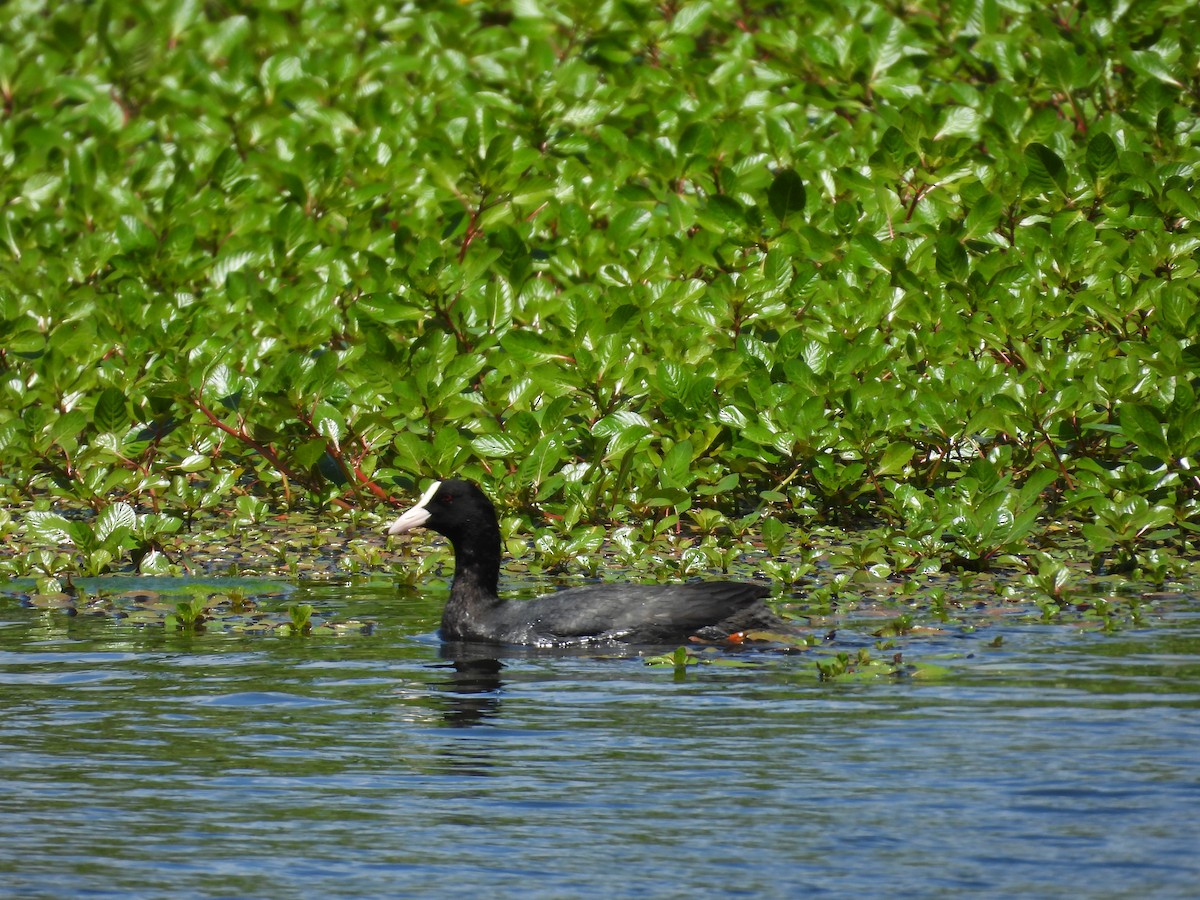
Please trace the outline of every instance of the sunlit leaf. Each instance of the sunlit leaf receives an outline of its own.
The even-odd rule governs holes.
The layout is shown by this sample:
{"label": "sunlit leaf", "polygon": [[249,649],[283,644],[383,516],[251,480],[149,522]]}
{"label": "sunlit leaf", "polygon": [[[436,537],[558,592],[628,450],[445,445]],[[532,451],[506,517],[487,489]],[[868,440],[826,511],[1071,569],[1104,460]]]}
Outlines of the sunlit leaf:
{"label": "sunlit leaf", "polygon": [[512,436],[504,434],[492,434],[478,437],[471,442],[474,449],[483,456],[502,458],[512,457],[523,449],[523,445],[520,440]]}
{"label": "sunlit leaf", "polygon": [[40,539],[52,543],[64,543],[70,540],[68,532],[68,522],[59,514],[41,511],[31,511],[26,514],[26,522],[29,529]]}
{"label": "sunlit leaf", "polygon": [[95,526],[95,532],[98,539],[102,542],[106,540],[119,528],[123,527],[131,530],[136,526],[137,516],[132,507],[125,503],[112,503],[103,509],[97,519]]}

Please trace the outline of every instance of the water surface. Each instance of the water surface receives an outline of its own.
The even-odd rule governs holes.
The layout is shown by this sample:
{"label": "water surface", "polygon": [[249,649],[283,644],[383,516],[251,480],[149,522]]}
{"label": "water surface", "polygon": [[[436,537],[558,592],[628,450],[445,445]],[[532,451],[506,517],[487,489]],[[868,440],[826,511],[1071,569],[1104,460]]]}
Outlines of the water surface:
{"label": "water surface", "polygon": [[1178,601],[1148,627],[1109,635],[1068,626],[1005,623],[1002,647],[986,629],[911,639],[905,656],[938,660],[943,677],[829,685],[816,680],[811,654],[742,652],[729,659],[747,666],[691,666],[681,678],[634,655],[444,649],[433,634],[441,597],[420,598],[384,583],[289,587],[285,602],[308,602],[335,615],[374,617],[371,633],[318,638],[209,634],[188,636],[102,617],[69,616],[0,599],[0,756],[5,762],[0,804],[0,894],[13,897],[196,897],[437,896],[478,891],[520,897],[848,896],[1195,896],[1200,840],[1200,616],[1195,601]]}

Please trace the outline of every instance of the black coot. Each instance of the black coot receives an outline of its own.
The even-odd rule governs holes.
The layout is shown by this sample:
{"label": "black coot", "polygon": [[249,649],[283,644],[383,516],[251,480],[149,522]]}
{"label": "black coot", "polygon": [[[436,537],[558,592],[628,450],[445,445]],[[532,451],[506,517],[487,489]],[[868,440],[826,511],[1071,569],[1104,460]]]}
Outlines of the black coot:
{"label": "black coot", "polygon": [[387,534],[401,534],[421,526],[448,537],[455,552],[455,574],[441,625],[442,640],[556,646],[602,642],[657,644],[678,642],[694,636],[717,641],[743,630],[787,626],[763,602],[770,589],[764,584],[709,582],[666,585],[598,584],[569,589],[530,600],[507,600],[497,597],[501,554],[501,537],[493,504],[475,484],[460,480],[448,480],[431,486],[416,504],[388,527]]}

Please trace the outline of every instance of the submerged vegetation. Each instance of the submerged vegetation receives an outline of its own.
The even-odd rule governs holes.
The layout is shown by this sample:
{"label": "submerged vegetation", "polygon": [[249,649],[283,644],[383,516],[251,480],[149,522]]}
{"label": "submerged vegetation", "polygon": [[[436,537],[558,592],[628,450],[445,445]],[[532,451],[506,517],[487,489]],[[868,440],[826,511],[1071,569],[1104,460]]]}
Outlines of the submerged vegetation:
{"label": "submerged vegetation", "polygon": [[[810,585],[820,565],[831,569],[805,602],[817,614],[867,583],[945,613],[939,581],[1011,573],[991,594],[1035,601],[1047,618],[1072,605],[1078,578],[1126,576],[1158,588],[1174,578],[1193,583],[1200,516],[1200,276],[1200,86],[1195,3],[856,2],[797,6],[713,0],[644,4],[541,2],[436,5],[152,2],[5,3],[0,14],[0,438],[0,575],[57,579],[124,570],[179,572],[198,528],[233,539],[281,514],[327,509],[344,526],[433,476],[477,478],[507,511],[505,541],[530,572],[598,574],[615,564],[655,577],[681,577],[753,563],[781,586]],[[347,571],[386,568],[380,540],[344,546]],[[278,547],[264,567],[290,573],[313,543]],[[427,577],[438,557],[425,555],[404,577]],[[179,626],[192,628],[204,610],[176,610]]]}

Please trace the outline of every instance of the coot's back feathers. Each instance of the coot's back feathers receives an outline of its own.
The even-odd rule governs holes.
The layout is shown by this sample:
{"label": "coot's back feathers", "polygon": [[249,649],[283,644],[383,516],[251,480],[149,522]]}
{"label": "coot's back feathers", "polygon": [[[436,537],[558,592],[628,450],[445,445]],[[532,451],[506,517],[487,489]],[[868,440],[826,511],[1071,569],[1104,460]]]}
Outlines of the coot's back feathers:
{"label": "coot's back feathers", "polygon": [[[442,632],[445,639],[539,645],[554,645],[604,641],[653,644],[681,641],[733,618],[750,607],[760,605],[769,592],[767,586],[724,582],[665,585],[595,584],[565,590],[530,600],[501,601],[493,606],[486,597],[478,606],[464,605],[460,614],[443,616]],[[723,631],[723,636],[744,629],[733,623]]]}
{"label": "coot's back feathers", "polygon": [[444,640],[555,646],[595,642],[652,644],[673,643],[695,635],[718,640],[740,631],[759,628],[774,629],[783,624],[763,602],[770,589],[762,584],[730,582],[704,582],[666,585],[596,584],[574,588],[526,601],[500,599],[497,594],[500,559],[500,534],[493,505],[476,485],[462,480],[449,480],[431,486],[416,505],[389,526],[388,534],[403,533],[422,526],[445,535],[453,545],[456,563],[450,598],[443,612],[441,634]]}

